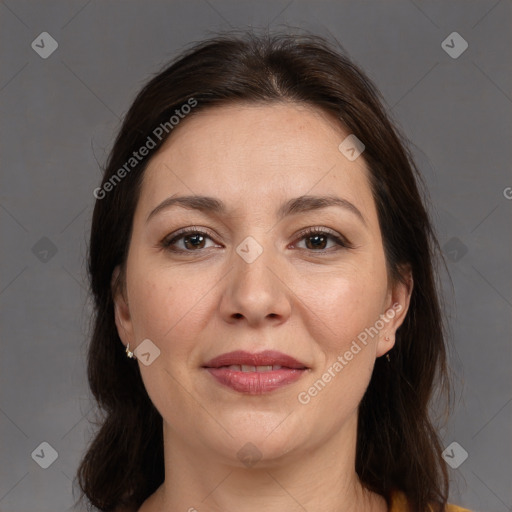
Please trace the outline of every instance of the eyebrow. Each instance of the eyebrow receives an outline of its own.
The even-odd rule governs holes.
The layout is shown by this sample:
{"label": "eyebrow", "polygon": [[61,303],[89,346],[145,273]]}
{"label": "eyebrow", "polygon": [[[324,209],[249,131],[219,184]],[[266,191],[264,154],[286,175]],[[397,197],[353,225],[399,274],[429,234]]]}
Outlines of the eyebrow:
{"label": "eyebrow", "polygon": [[[347,200],[336,196],[320,196],[304,195],[289,200],[281,205],[277,212],[277,216],[279,220],[287,216],[334,206],[343,208],[358,217],[366,227],[367,223],[362,213],[354,204]],[[227,210],[226,205],[218,199],[207,196],[189,195],[187,196],[172,196],[164,200],[150,212],[145,222],[147,222],[160,212],[174,206],[179,206],[188,209],[193,209],[208,213],[212,213],[220,215],[227,215]]]}

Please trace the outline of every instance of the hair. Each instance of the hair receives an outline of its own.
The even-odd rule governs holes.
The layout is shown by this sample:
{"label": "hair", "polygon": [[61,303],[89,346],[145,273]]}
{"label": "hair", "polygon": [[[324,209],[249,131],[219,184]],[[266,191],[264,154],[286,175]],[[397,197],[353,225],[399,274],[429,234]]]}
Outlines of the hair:
{"label": "hair", "polygon": [[[404,280],[404,266],[410,268],[414,282],[408,313],[397,333],[390,360],[377,358],[369,385],[359,406],[355,469],[364,487],[383,496],[390,503],[392,491],[403,491],[416,512],[428,511],[428,505],[443,511],[448,499],[448,476],[440,441],[429,408],[436,389],[449,395],[445,322],[443,318],[436,268],[442,257],[434,229],[418,186],[422,181],[404,137],[386,113],[383,100],[372,81],[341,50],[323,38],[310,34],[247,34],[224,33],[193,45],[160,71],[139,92],[126,115],[106,163],[101,188],[94,208],[88,255],[88,271],[94,303],[93,333],[88,350],[88,382],[103,418],[77,470],[81,497],[101,511],[111,511],[121,506],[139,507],[164,481],[162,418],[152,403],[143,384],[138,366],[127,358],[115,325],[113,291],[123,284],[123,274],[131,236],[132,223],[144,173],[149,160],[172,133],[169,128],[161,138],[155,137],[155,127],[168,126],[172,115],[193,98],[196,104],[188,116],[212,107],[233,104],[301,103],[336,117],[341,127],[365,143],[363,156],[369,170],[369,180],[378,215],[388,271],[393,280]],[[133,153],[146,144],[151,136],[155,148],[130,169],[125,168]],[[116,283],[112,283],[113,270],[119,265],[122,270]]]}

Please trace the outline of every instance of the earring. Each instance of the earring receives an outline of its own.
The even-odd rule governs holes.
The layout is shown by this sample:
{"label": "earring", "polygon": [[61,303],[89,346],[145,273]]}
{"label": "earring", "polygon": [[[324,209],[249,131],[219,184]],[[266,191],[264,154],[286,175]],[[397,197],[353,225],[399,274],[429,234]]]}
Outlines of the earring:
{"label": "earring", "polygon": [[[386,353],[386,359],[389,364],[390,361],[390,357],[389,353],[390,352]],[[385,341],[389,342],[390,340],[390,336],[386,336],[385,339]]]}
{"label": "earring", "polygon": [[134,354],[131,350],[130,352],[129,345],[129,343],[128,342],[126,349],[126,353],[128,358],[135,358]]}

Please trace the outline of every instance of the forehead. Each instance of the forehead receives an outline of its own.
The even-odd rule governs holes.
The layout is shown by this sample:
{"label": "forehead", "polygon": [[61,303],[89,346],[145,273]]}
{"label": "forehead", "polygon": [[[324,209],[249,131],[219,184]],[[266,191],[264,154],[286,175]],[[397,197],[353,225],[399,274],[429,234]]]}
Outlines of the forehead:
{"label": "forehead", "polygon": [[223,106],[205,109],[182,121],[149,163],[144,177],[140,201],[149,207],[174,194],[190,194],[218,196],[226,203],[238,209],[250,206],[255,211],[268,205],[268,201],[310,194],[337,194],[355,203],[371,217],[373,204],[368,178],[368,170],[362,156],[353,161],[348,160],[337,147],[350,134],[333,117],[317,109],[299,104],[276,103],[259,105],[247,104]]}

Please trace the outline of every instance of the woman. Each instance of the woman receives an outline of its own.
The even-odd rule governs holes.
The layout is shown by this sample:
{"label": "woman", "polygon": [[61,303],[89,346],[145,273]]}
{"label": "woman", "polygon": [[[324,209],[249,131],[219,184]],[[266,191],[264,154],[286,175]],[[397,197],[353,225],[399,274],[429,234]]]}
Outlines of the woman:
{"label": "woman", "polygon": [[221,36],[198,44],[153,78],[137,96],[125,119],[110,156],[101,186],[94,191],[96,201],[90,239],[89,270],[96,309],[95,327],[89,351],[88,376],[92,392],[105,415],[78,471],[81,489],[90,504],[103,511],[328,510],[378,512],[463,510],[447,503],[448,477],[440,442],[427,410],[436,383],[448,388],[443,320],[433,270],[439,247],[416,183],[417,171],[409,153],[384,111],[377,89],[350,60],[316,36]]}

